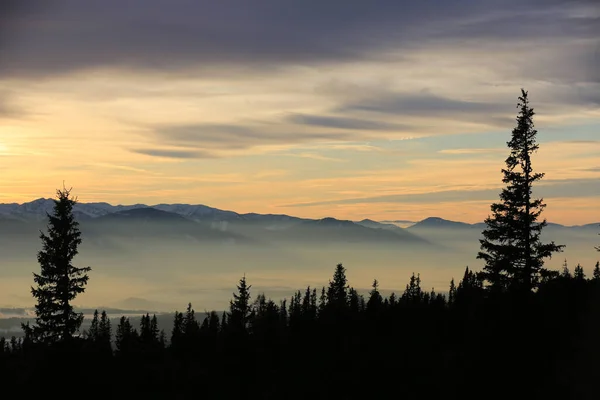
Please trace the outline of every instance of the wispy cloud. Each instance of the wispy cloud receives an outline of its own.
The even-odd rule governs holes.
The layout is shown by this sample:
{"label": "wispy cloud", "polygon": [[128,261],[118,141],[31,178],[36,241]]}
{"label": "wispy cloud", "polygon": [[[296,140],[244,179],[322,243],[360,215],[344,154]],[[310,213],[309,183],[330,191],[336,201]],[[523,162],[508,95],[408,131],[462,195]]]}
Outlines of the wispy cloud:
{"label": "wispy cloud", "polygon": [[164,158],[181,159],[196,159],[217,158],[216,154],[205,151],[199,150],[176,150],[160,148],[142,148],[140,149],[132,149],[129,151],[136,153],[149,156],[156,157]]}
{"label": "wispy cloud", "polygon": [[443,154],[459,155],[470,154],[477,154],[500,153],[506,153],[506,149],[498,148],[463,148],[459,149],[447,149],[439,150],[438,153]]}
{"label": "wispy cloud", "polygon": [[286,153],[281,155],[284,155],[305,158],[313,159],[323,161],[341,162],[348,161],[343,159],[325,156],[320,154],[314,153],[303,152],[301,153]]}
{"label": "wispy cloud", "polygon": [[395,130],[410,130],[409,126],[385,122],[339,116],[317,115],[292,114],[284,119],[294,124],[332,128],[354,130],[369,130],[373,131],[388,130],[386,131]]}
{"label": "wispy cloud", "polygon": [[[489,189],[471,189],[432,191],[417,193],[384,195],[359,198],[351,198],[301,203],[282,205],[282,207],[308,207],[326,205],[372,203],[424,203],[447,202],[474,201],[497,201],[501,186],[497,188]],[[536,187],[533,195],[544,197],[600,197],[600,181],[596,178],[591,178],[585,179],[580,179],[547,181],[545,185]]]}

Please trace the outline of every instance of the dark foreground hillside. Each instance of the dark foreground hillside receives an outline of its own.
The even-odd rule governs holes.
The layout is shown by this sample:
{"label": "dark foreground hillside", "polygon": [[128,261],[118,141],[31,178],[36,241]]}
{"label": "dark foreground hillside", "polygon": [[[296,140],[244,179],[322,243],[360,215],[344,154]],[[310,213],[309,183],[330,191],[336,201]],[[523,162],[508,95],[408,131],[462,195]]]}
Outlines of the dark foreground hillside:
{"label": "dark foreground hillside", "polygon": [[[160,333],[154,317],[143,318],[140,327],[132,327],[124,317],[118,327],[106,326],[100,316],[85,337],[49,346],[39,343],[8,341],[2,344],[0,375],[3,381],[25,393],[51,393],[98,398],[255,398],[259,399],[428,398],[461,399],[465,398],[582,399],[598,398],[600,365],[600,271],[597,266],[591,279],[584,278],[582,268],[547,279],[533,294],[504,293],[496,295],[484,290],[477,275],[467,270],[457,287],[451,285],[449,297],[421,290],[418,276],[413,276],[404,293],[383,299],[375,286],[369,297],[365,299],[347,286],[344,267],[339,265],[328,287],[318,290],[308,288],[287,301],[276,304],[262,295],[254,296],[243,278],[227,314],[196,315],[190,306],[187,312],[175,315],[173,332]],[[111,350],[110,330],[116,340],[116,351]]]}

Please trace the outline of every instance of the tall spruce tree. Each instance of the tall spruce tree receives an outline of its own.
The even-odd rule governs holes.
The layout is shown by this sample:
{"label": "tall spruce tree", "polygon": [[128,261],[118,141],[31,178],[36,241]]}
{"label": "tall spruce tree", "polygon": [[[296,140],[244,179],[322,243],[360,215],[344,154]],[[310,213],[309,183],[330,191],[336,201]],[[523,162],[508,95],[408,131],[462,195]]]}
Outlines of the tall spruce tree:
{"label": "tall spruce tree", "polygon": [[598,261],[595,265],[593,272],[593,278],[591,278],[595,281],[600,281],[600,261]]}
{"label": "tall spruce tree", "polygon": [[87,272],[92,271],[90,267],[77,268],[72,264],[72,260],[78,253],[78,247],[82,241],[78,223],[73,214],[73,208],[77,200],[70,195],[71,189],[57,190],[57,197],[54,201],[53,215],[47,214],[49,220],[47,234],[41,232],[40,237],[43,247],[38,253],[37,257],[41,270],[39,274],[33,273],[37,288],[31,287],[31,294],[38,300],[35,306],[36,324],[30,328],[25,328],[35,339],[47,342],[55,342],[59,340],[69,340],[79,328],[83,320],[83,314],[74,312],[71,302],[76,296],[84,291],[89,278]]}
{"label": "tall spruce tree", "polygon": [[237,293],[233,293],[233,300],[230,301],[229,325],[235,330],[245,331],[248,325],[252,310],[250,298],[250,291],[251,285],[248,285],[244,274],[237,287]]}
{"label": "tall spruce tree", "polygon": [[343,310],[347,308],[349,304],[349,287],[347,283],[346,270],[340,262],[336,267],[333,278],[329,283],[329,286],[327,292],[327,302],[328,306],[335,310]]}
{"label": "tall spruce tree", "polygon": [[541,278],[548,272],[543,266],[545,258],[551,257],[553,253],[562,251],[563,245],[557,245],[553,242],[543,243],[540,238],[541,231],[547,224],[545,219],[540,222],[538,220],[545,206],[542,199],[532,199],[532,188],[534,183],[542,179],[545,174],[532,171],[531,155],[540,148],[536,141],[537,132],[534,128],[533,117],[535,113],[529,104],[528,93],[522,89],[518,104],[517,126],[512,130],[512,138],[507,144],[510,149],[510,153],[505,162],[507,167],[502,169],[504,188],[500,194],[500,202],[491,205],[492,215],[485,220],[487,226],[483,233],[484,238],[480,240],[481,250],[476,257],[486,262],[482,275],[492,289],[503,290],[510,288],[517,288],[529,292],[537,286]]}

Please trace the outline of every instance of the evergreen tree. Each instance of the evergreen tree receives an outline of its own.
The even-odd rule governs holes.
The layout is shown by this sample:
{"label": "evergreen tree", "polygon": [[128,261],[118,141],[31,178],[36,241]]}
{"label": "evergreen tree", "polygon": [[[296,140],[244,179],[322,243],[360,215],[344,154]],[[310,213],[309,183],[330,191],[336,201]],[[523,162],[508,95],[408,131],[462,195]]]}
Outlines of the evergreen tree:
{"label": "evergreen tree", "polygon": [[483,283],[481,280],[481,276],[475,273],[466,266],[465,272],[462,279],[459,284],[456,290],[455,299],[455,303],[461,306],[465,304],[472,305],[480,296],[483,289]]}
{"label": "evergreen tree", "polygon": [[43,247],[37,256],[41,269],[40,274],[33,273],[37,288],[31,288],[31,293],[37,300],[35,307],[36,323],[30,332],[37,339],[49,342],[55,342],[61,339],[66,340],[70,339],[79,328],[83,320],[83,314],[74,312],[71,302],[76,296],[84,291],[89,278],[87,274],[92,269],[88,267],[79,268],[72,265],[72,260],[78,253],[78,247],[82,242],[80,230],[73,214],[73,208],[77,200],[70,196],[70,189],[57,190],[57,198],[54,202],[53,215],[47,214],[49,221],[47,234],[41,232],[40,237]]}
{"label": "evergreen tree", "polygon": [[353,288],[349,288],[348,296],[349,298],[349,306],[351,313],[355,314],[355,315],[359,313],[361,310],[361,301],[360,296],[357,291]]}
{"label": "evergreen tree", "polygon": [[157,322],[156,315],[151,318],[148,313],[141,317],[140,326],[140,339],[146,350],[152,350],[158,346],[159,340],[159,331]]}
{"label": "evergreen tree", "polygon": [[325,287],[322,287],[321,293],[319,298],[318,311],[318,315],[322,315],[327,305],[327,297]]}
{"label": "evergreen tree", "polygon": [[115,343],[117,350],[119,354],[127,354],[134,350],[137,340],[139,336],[137,330],[134,329],[130,322],[129,318],[122,316],[117,327],[116,334]]}
{"label": "evergreen tree", "polygon": [[585,280],[585,274],[583,269],[581,265],[579,263],[574,270],[574,278],[579,281],[581,281]]}
{"label": "evergreen tree", "polygon": [[452,306],[455,302],[456,296],[456,290],[457,290],[454,282],[454,278],[453,277],[450,283],[449,294],[448,301],[448,305]]}
{"label": "evergreen tree", "polygon": [[410,279],[409,284],[406,285],[406,288],[401,298],[405,304],[418,304],[422,302],[424,295],[420,286],[421,279],[420,278],[420,274],[416,275],[413,273]]}
{"label": "evergreen tree", "polygon": [[572,275],[568,267],[568,264],[566,258],[563,263],[563,266],[562,271],[560,275],[563,278],[567,279],[571,279],[572,277]]}
{"label": "evergreen tree", "polygon": [[92,342],[96,342],[98,340],[99,334],[99,314],[97,308],[94,312],[90,327],[88,334],[88,339],[92,341]]}
{"label": "evergreen tree", "polygon": [[327,300],[329,307],[330,307],[336,310],[340,310],[345,309],[348,305],[348,294],[349,288],[347,284],[346,271],[341,263],[337,265],[333,276],[333,280],[329,282],[329,286],[327,292]]}
{"label": "evergreen tree", "polygon": [[372,289],[369,294],[369,299],[366,306],[368,312],[377,312],[381,309],[383,302],[382,296],[379,291],[379,282],[375,278],[372,285]]}
{"label": "evergreen tree", "polygon": [[245,330],[249,321],[249,318],[251,314],[250,291],[251,285],[247,285],[245,274],[237,286],[238,293],[233,293],[233,299],[230,303],[230,318],[228,322],[233,329],[238,329]]}
{"label": "evergreen tree", "polygon": [[533,118],[534,112],[530,106],[527,91],[521,90],[518,106],[520,110],[517,120],[517,125],[512,132],[512,138],[507,144],[510,149],[510,154],[506,160],[506,168],[502,170],[505,186],[500,195],[500,202],[491,205],[492,215],[485,220],[487,226],[483,233],[484,238],[480,240],[481,250],[476,257],[485,261],[483,276],[495,290],[505,290],[511,287],[517,287],[525,291],[530,291],[538,285],[540,279],[548,272],[543,266],[543,260],[552,256],[553,252],[560,252],[564,246],[552,242],[544,244],[540,239],[541,230],[547,225],[546,219],[537,222],[545,206],[542,199],[532,199],[532,185],[543,178],[544,173],[534,173],[531,162],[531,156],[539,147],[536,141],[537,132],[534,128]]}
{"label": "evergreen tree", "polygon": [[600,281],[600,261],[598,261],[595,265],[593,272],[593,280],[596,281]]}
{"label": "evergreen tree", "polygon": [[188,341],[192,341],[197,339],[200,330],[200,326],[195,316],[195,312],[192,306],[189,302],[183,321],[183,331],[184,335]]}
{"label": "evergreen tree", "polygon": [[101,342],[110,344],[112,334],[111,323],[106,312],[107,311],[103,311],[101,315],[99,324],[98,333],[98,340]]}
{"label": "evergreen tree", "polygon": [[100,320],[98,328],[98,337],[97,342],[100,349],[108,354],[112,353],[111,341],[112,339],[112,332],[111,323],[105,310],[101,314]]}
{"label": "evergreen tree", "polygon": [[174,317],[174,321],[172,330],[170,343],[171,347],[177,351],[179,351],[181,348],[184,336],[184,318],[182,313],[176,311]]}
{"label": "evergreen tree", "polygon": [[224,311],[221,318],[221,332],[226,332],[228,328],[229,324],[229,320],[228,315],[226,311]]}

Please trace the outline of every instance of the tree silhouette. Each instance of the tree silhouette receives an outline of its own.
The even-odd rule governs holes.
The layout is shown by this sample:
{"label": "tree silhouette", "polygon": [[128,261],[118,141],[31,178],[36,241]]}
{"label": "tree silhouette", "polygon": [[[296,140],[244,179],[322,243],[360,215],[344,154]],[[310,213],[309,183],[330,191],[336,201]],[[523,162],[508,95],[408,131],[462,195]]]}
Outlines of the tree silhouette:
{"label": "tree silhouette", "polygon": [[328,306],[336,310],[344,310],[348,305],[348,294],[349,288],[347,284],[346,271],[341,263],[336,266],[336,268],[333,276],[333,280],[329,282],[329,286],[327,292],[327,300]]}
{"label": "tree silhouette", "polygon": [[512,138],[507,144],[510,149],[510,154],[506,160],[506,168],[502,170],[505,187],[500,194],[500,202],[491,205],[492,215],[485,220],[487,226],[483,233],[484,238],[480,240],[481,250],[476,257],[485,261],[483,276],[490,284],[492,289],[505,290],[510,287],[530,291],[538,285],[539,281],[547,272],[543,265],[543,260],[562,250],[563,246],[552,242],[544,244],[540,239],[541,230],[547,225],[546,220],[537,221],[546,205],[539,199],[532,199],[532,188],[534,183],[542,179],[545,174],[533,172],[531,156],[539,147],[536,141],[536,132],[533,121],[534,111],[529,105],[528,93],[522,89],[518,105],[520,109],[517,119],[517,125],[512,132]]}
{"label": "tree silhouette", "polygon": [[139,335],[137,331],[131,324],[129,318],[122,316],[117,327],[116,334],[115,343],[117,350],[118,354],[123,355],[128,355],[134,351],[136,345],[139,338]]}
{"label": "tree silhouette", "polygon": [[70,197],[70,189],[57,190],[57,197],[54,201],[53,215],[47,214],[49,221],[47,234],[41,232],[40,236],[43,246],[37,257],[41,268],[40,274],[34,273],[34,281],[38,286],[31,289],[31,294],[38,300],[35,306],[36,324],[32,328],[33,338],[47,342],[55,342],[59,340],[69,340],[79,328],[83,320],[83,314],[74,312],[71,302],[76,296],[84,291],[89,278],[87,274],[92,269],[88,267],[79,268],[72,265],[72,260],[78,253],[78,247],[82,242],[80,230],[73,214],[73,208],[76,203],[76,199]]}
{"label": "tree silhouette", "polygon": [[233,299],[230,303],[229,324],[232,329],[241,331],[246,330],[251,312],[250,291],[251,285],[247,285],[245,274],[240,280],[237,288],[238,292],[233,294]]}
{"label": "tree silhouette", "polygon": [[600,281],[600,261],[598,261],[595,265],[593,272],[593,280],[596,281]]}
{"label": "tree silhouette", "polygon": [[94,342],[98,340],[99,332],[99,314],[97,308],[94,312],[89,331],[88,332],[88,337],[90,340]]}
{"label": "tree silhouette", "polygon": [[369,298],[366,306],[368,312],[376,313],[380,311],[383,303],[383,299],[379,291],[379,282],[375,279],[372,285],[372,289],[369,294]]}

